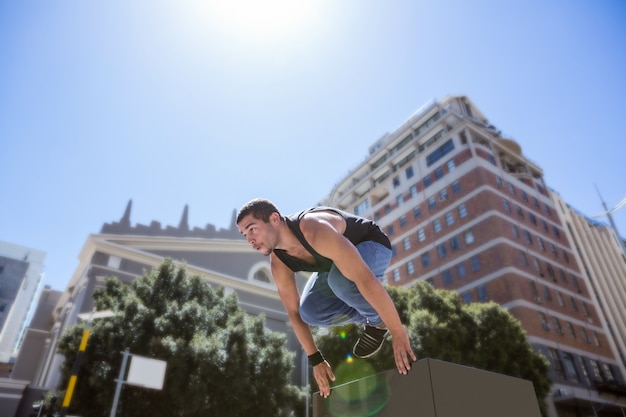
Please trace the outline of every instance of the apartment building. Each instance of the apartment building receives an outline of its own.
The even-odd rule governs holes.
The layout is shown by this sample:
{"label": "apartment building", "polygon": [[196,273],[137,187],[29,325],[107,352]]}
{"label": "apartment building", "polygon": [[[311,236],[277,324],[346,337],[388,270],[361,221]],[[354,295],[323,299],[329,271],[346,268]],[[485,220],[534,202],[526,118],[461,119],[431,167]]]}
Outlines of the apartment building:
{"label": "apartment building", "polygon": [[338,182],[322,203],[375,219],[391,238],[394,255],[385,280],[388,285],[409,286],[417,280],[424,280],[439,288],[455,290],[465,303],[495,301],[504,307],[522,323],[534,348],[546,356],[551,364],[550,376],[554,384],[553,396],[547,400],[551,416],[593,415],[601,407],[603,415],[622,415],[626,406],[623,372],[610,342],[612,336],[584,277],[577,256],[538,165],[523,155],[520,144],[503,136],[467,97],[459,96],[428,102],[392,133],[385,135],[372,145],[366,158]]}

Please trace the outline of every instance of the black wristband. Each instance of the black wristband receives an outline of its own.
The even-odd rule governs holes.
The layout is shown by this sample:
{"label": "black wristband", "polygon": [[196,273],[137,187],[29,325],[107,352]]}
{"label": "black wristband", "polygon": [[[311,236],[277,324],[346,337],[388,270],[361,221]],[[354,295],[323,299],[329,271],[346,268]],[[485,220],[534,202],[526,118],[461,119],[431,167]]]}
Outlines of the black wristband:
{"label": "black wristband", "polygon": [[308,360],[310,365],[314,367],[315,366],[325,361],[325,360],[323,356],[320,351],[318,351],[313,354],[309,355],[308,356]]}

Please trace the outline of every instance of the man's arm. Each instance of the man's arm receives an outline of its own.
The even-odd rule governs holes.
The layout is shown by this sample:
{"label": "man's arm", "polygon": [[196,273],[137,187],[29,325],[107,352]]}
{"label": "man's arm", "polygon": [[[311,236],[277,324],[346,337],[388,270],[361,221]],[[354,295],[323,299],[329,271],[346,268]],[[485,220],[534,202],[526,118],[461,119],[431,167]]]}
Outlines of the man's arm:
{"label": "man's arm", "polygon": [[337,267],[345,277],[354,282],[363,296],[378,313],[392,335],[395,362],[400,373],[406,374],[411,367],[411,362],[417,359],[411,348],[408,334],[401,322],[397,311],[388,293],[361,257],[357,249],[337,228],[345,227],[342,221],[337,222],[326,216],[314,216],[306,215],[300,224],[301,229],[308,242],[319,254],[332,260]]}
{"label": "man's arm", "polygon": [[[295,333],[306,354],[309,355],[314,354],[318,349],[315,342],[309,325],[302,320],[299,312],[300,296],[296,284],[295,277],[295,273],[288,268],[280,259],[271,254],[271,265],[272,275],[277,286],[279,295],[287,313]],[[324,361],[313,368],[315,378],[319,388],[321,396],[326,397],[330,396],[330,385],[329,380],[335,381],[335,377],[328,362]]]}

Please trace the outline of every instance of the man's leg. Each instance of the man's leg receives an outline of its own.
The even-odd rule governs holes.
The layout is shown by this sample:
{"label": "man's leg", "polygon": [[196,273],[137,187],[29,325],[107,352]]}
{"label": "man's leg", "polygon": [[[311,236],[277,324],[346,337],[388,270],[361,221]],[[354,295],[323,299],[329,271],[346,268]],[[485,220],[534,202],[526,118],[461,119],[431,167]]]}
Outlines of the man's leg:
{"label": "man's leg", "polygon": [[330,326],[347,324],[353,322],[362,322],[360,315],[356,310],[337,297],[328,285],[328,272],[313,273],[307,282],[302,292],[300,303],[300,313],[301,317],[306,323],[316,326]]}
{"label": "man's leg", "polygon": [[[353,349],[354,356],[361,358],[367,358],[376,354],[382,347],[388,333],[380,316],[359,291],[354,283],[343,276],[334,265],[329,274],[328,282],[331,289],[348,305],[354,308],[359,314],[355,322],[364,324],[364,332],[357,341]],[[382,280],[391,258],[391,251],[383,245],[375,242],[364,242],[356,246],[362,258],[377,278]]]}
{"label": "man's leg", "polygon": [[[363,296],[359,291],[355,283],[346,278],[334,265],[328,275],[328,285],[335,295],[346,304],[355,310],[358,314],[351,316],[354,322],[372,326],[378,326],[382,324],[382,320],[375,310]],[[379,280],[383,279],[384,273],[389,265],[391,258],[391,250],[378,243],[369,241],[360,243],[356,247],[365,263]]]}

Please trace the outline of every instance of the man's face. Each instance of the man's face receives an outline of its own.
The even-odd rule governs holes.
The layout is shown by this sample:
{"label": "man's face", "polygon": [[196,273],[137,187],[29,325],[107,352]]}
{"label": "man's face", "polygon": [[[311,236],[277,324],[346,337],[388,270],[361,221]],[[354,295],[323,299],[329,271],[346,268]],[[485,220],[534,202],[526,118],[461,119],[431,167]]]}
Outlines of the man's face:
{"label": "man's face", "polygon": [[242,219],[237,225],[240,232],[243,235],[256,251],[262,252],[265,256],[269,256],[276,247],[278,239],[278,234],[274,224],[278,216],[277,212],[271,215],[268,223],[262,221],[249,214]]}

